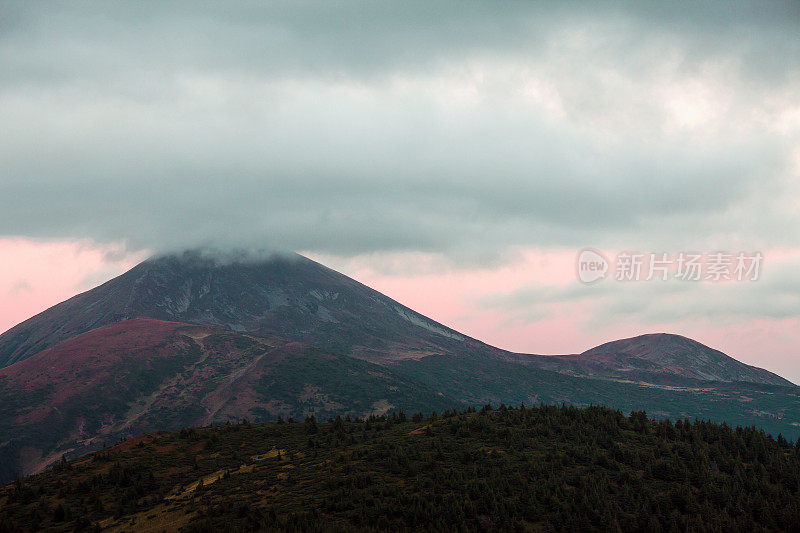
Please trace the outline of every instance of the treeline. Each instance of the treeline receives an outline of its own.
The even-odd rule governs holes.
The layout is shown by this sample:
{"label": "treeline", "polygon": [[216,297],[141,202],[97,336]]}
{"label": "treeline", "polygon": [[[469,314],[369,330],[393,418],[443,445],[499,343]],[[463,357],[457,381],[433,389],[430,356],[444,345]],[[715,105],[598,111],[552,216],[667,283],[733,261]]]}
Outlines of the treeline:
{"label": "treeline", "polygon": [[800,448],[780,436],[773,438],[761,430],[700,421],[650,420],[644,412],[623,413],[602,407],[579,408],[563,406],[501,407],[426,415],[397,413],[363,419],[336,418],[322,423],[311,416],[302,422],[283,421],[267,424],[238,423],[143,437],[76,461],[63,461],[51,471],[18,481],[0,491],[0,532],[51,528],[57,530],[91,530],[113,525],[142,526],[163,523],[185,531],[341,531],[368,530],[505,531],[755,531],[800,530]]}

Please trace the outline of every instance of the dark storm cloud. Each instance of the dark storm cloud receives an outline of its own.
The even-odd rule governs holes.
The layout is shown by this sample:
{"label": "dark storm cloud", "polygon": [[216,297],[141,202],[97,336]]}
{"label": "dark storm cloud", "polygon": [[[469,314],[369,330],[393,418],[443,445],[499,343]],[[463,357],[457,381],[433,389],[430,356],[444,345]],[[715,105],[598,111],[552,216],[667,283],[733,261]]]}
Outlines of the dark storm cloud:
{"label": "dark storm cloud", "polygon": [[280,247],[345,255],[384,250],[425,250],[477,261],[516,245],[557,245],[717,242],[731,239],[796,245],[797,227],[795,209],[773,205],[774,195],[797,194],[795,159],[799,144],[796,93],[800,89],[798,11],[796,4],[700,4],[687,11],[656,4],[595,4],[299,3],[202,5],[198,3],[15,3],[0,6],[0,234],[42,237],[87,237],[100,241],[127,241],[133,248],[166,249],[198,245]]}

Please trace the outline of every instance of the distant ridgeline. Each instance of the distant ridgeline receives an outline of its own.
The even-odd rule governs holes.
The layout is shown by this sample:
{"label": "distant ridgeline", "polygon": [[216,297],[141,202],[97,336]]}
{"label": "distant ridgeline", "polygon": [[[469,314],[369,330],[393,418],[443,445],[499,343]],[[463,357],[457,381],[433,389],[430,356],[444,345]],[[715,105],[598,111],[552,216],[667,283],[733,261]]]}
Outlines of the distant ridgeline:
{"label": "distant ridgeline", "polygon": [[253,424],[246,422],[147,434],[76,460],[59,462],[50,470],[15,482],[0,490],[0,532],[40,530],[67,531],[113,527],[154,530],[208,531],[363,530],[578,530],[723,531],[796,530],[800,525],[800,456],[798,449],[780,435],[776,440],[759,430],[700,421],[651,421],[644,412],[623,413],[603,407],[566,407],[510,408],[504,406],[425,416],[396,413],[360,420],[337,418],[324,423],[314,420]]}

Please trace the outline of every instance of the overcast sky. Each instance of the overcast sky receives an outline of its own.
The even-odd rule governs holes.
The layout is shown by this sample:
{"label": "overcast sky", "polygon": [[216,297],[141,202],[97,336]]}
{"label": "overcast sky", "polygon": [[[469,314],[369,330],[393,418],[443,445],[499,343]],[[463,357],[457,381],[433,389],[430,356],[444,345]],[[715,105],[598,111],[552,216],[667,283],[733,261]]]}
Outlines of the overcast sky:
{"label": "overcast sky", "polygon": [[[507,347],[539,352],[566,350],[567,339],[576,344],[659,327],[685,332],[688,324],[706,324],[696,335],[725,340],[733,329],[762,324],[760,336],[783,336],[767,349],[781,357],[777,365],[799,374],[800,242],[800,3],[542,3],[335,2],[228,3],[12,2],[0,3],[0,234],[7,242],[72,243],[137,255],[203,245],[298,249],[398,292],[392,296],[414,303],[415,288],[404,281],[490,272],[552,256],[549,269],[569,269],[570,279],[532,267],[512,288],[484,276],[445,310],[420,300],[421,311]],[[574,283],[573,256],[580,247],[651,252],[758,250],[766,254],[763,280],[736,286],[645,284],[590,290]],[[565,306],[577,306],[587,313],[562,342],[553,339],[551,319]],[[5,275],[9,303],[37,287],[38,280]],[[111,274],[118,258],[105,255],[108,263],[85,274],[94,280]],[[765,359],[742,340],[740,358]]]}

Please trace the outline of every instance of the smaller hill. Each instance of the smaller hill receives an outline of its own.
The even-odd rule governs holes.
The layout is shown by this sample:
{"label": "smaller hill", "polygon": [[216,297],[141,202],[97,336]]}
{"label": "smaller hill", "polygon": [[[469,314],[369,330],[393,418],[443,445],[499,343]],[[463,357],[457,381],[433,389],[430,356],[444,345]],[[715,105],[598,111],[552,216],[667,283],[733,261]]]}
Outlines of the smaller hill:
{"label": "smaller hill", "polygon": [[609,342],[588,350],[577,356],[583,362],[599,361],[601,367],[605,367],[611,370],[645,370],[656,374],[673,375],[691,379],[725,382],[746,382],[771,385],[794,386],[791,382],[769,371],[745,364],[721,352],[696,341],[679,335],[659,333],[645,335]]}

